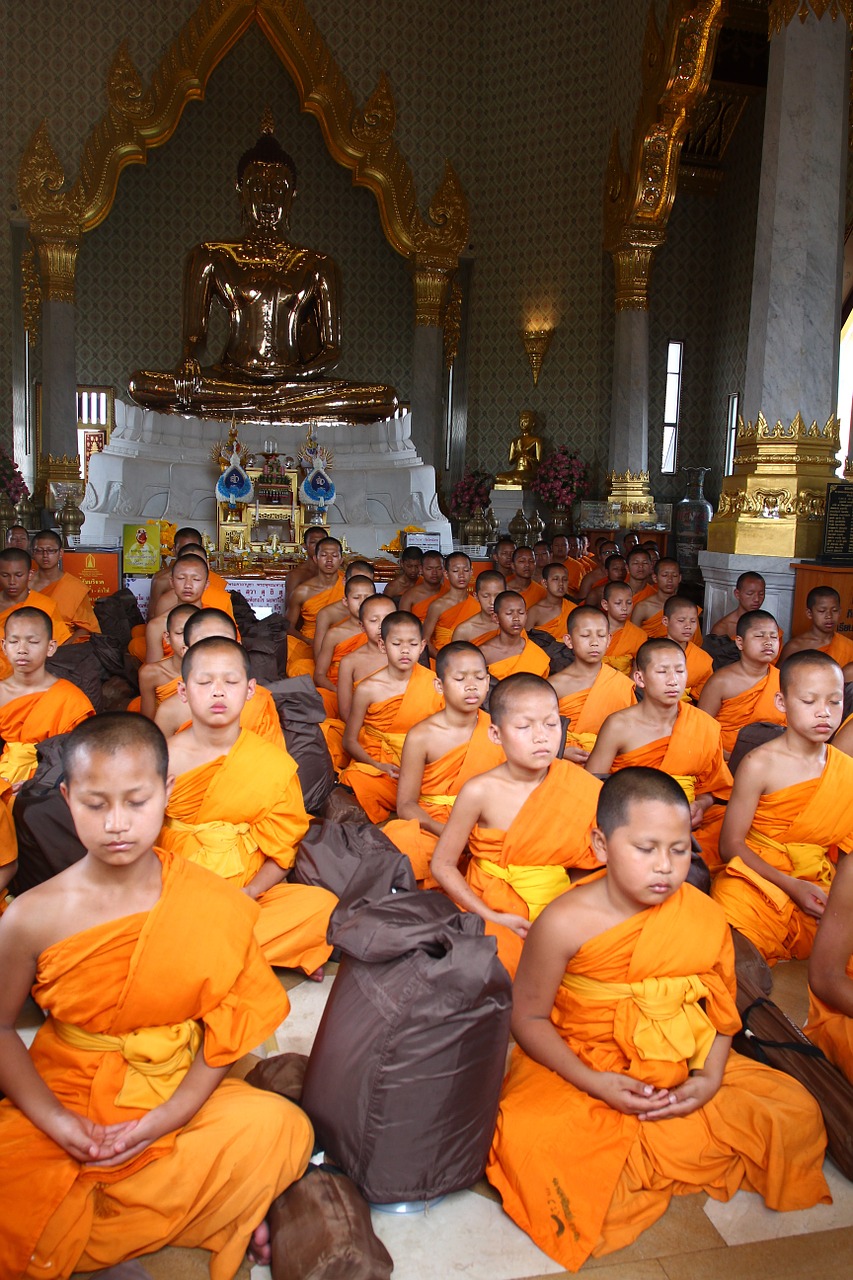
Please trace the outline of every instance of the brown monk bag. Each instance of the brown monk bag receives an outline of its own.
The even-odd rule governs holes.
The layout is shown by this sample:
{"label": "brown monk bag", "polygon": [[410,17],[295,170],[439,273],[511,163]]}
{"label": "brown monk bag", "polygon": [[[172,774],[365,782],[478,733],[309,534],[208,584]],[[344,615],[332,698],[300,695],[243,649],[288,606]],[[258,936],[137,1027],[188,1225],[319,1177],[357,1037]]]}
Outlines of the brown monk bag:
{"label": "brown monk bag", "polygon": [[300,1103],[311,1119],[327,1157],[343,1170],[373,1204],[424,1201],[471,1186],[482,1176],[494,1130],[508,1043],[512,1002],[511,981],[479,916],[460,912],[442,893],[420,892],[393,894],[373,903],[349,897],[333,912],[328,937],[344,954],[312,1048]]}
{"label": "brown monk bag", "polygon": [[18,847],[18,867],[10,887],[16,896],[51,878],[85,856],[85,848],[78,839],[69,808],[58,787],[64,776],[60,758],[61,747],[68,735],[64,734],[46,739],[37,745],[38,766],[33,777],[24,782],[15,800],[13,811]]}
{"label": "brown monk bag", "polygon": [[[340,898],[357,890],[359,897],[375,899],[397,890],[415,891],[417,886],[409,859],[372,823],[339,822],[326,820],[312,823],[298,847],[295,862],[287,877],[290,882],[326,888]],[[358,874],[357,883],[352,880]]]}
{"label": "brown monk bag", "polygon": [[310,677],[301,676],[268,682],[264,682],[275,702],[288,751],[296,763],[305,807],[310,814],[319,814],[335,785],[335,770],[320,726],[326,715],[324,704]]}
{"label": "brown monk bag", "polygon": [[345,1174],[309,1166],[304,1176],[286,1189],[272,1204],[267,1215],[272,1253],[271,1270],[273,1280],[389,1280],[393,1269],[391,1256],[374,1232],[368,1204]]}

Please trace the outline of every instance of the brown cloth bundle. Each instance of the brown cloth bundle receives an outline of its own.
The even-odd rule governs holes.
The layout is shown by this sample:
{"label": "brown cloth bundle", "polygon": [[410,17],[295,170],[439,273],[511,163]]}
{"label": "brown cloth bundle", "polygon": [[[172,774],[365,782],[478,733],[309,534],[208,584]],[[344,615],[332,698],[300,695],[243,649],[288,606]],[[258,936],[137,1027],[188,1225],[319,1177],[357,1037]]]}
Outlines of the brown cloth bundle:
{"label": "brown cloth bundle", "polygon": [[42,740],[37,746],[38,765],[34,776],[24,782],[15,800],[13,810],[18,846],[18,868],[10,887],[16,896],[51,878],[82,858],[86,852],[77,835],[69,808],[58,788],[64,776],[60,757],[61,747],[68,735],[64,734]]}
{"label": "brown cloth bundle", "polygon": [[328,938],[345,953],[318,1030],[305,1079],[302,1103],[329,1158],[344,1170],[373,1204],[428,1200],[472,1185],[483,1173],[494,1129],[508,1043],[512,1002],[510,977],[497,958],[495,940],[484,936],[482,919],[460,911],[440,893],[419,892],[390,895],[372,904],[348,897],[333,913]]}
{"label": "brown cloth bundle", "polygon": [[408,858],[374,825],[368,821],[361,823],[325,821],[312,823],[299,845],[294,865],[288,875],[289,882],[327,888],[339,898],[354,896],[375,899],[395,891],[416,891],[417,884]]}

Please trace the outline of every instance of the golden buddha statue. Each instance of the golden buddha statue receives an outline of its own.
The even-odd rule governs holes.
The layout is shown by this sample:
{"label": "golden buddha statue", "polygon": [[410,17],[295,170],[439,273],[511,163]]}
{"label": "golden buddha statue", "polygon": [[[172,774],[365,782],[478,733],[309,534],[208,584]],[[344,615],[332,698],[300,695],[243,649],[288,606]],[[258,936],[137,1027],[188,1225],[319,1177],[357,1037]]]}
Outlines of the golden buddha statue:
{"label": "golden buddha statue", "polygon": [[536,414],[529,410],[522,410],[519,415],[519,435],[511,442],[509,450],[509,462],[514,465],[509,471],[497,475],[495,483],[497,488],[517,488],[528,489],[536,476],[542,456],[543,441],[533,430],[536,423]]}
{"label": "golden buddha statue", "polygon": [[[238,240],[201,243],[189,253],[184,271],[183,353],[176,372],[135,371],[129,381],[129,393],[139,405],[160,411],[252,421],[273,418],[295,421],[329,418],[368,422],[390,417],[399,405],[391,386],[352,383],[323,376],[337,362],[340,352],[339,272],[332,258],[292,244],[288,238],[290,209],[296,193],[296,167],[273,135],[271,117],[266,112],[260,139],[239,161],[236,183],[248,232]],[[201,367],[198,357],[205,345],[212,302],[216,301],[227,311],[230,335],[219,362]]]}

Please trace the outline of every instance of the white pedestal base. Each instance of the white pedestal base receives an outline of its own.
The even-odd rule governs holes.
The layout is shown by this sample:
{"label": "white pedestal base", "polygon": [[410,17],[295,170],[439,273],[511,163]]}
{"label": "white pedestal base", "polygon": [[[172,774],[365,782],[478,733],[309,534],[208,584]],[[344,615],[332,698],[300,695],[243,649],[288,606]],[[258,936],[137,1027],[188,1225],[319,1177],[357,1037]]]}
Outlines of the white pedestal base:
{"label": "white pedestal base", "polygon": [[[115,401],[116,422],[108,448],[90,459],[88,486],[82,506],[85,516],[85,541],[92,545],[120,545],[123,524],[151,518],[190,524],[214,537],[216,518],[214,488],[219,472],[210,455],[215,443],[227,437],[228,423],[159,413]],[[371,558],[406,525],[416,525],[440,534],[444,553],[452,549],[451,527],[437,505],[434,467],[423,464],[411,440],[411,413],[406,415],[370,425],[322,424],[315,431],[318,442],[331,448],[334,458],[332,474],[337,490],[336,504],[328,510],[330,532],[344,534],[350,547]],[[274,426],[262,423],[240,425],[239,437],[250,452],[261,452],[266,439],[274,439],[281,454],[295,456],[307,433],[306,424]]]}
{"label": "white pedestal base", "polygon": [[506,536],[508,532],[508,526],[520,508],[528,519],[535,516],[537,507],[535,495],[529,490],[493,488],[490,495],[490,503],[499,527],[499,536]]}
{"label": "white pedestal base", "polygon": [[705,585],[704,609],[701,628],[705,634],[718,619],[734,609],[738,603],[732,594],[738,577],[745,572],[756,572],[765,579],[766,591],[763,608],[774,615],[787,640],[791,634],[795,576],[789,565],[789,559],[782,557],[758,556],[702,551],[699,555],[699,562]]}

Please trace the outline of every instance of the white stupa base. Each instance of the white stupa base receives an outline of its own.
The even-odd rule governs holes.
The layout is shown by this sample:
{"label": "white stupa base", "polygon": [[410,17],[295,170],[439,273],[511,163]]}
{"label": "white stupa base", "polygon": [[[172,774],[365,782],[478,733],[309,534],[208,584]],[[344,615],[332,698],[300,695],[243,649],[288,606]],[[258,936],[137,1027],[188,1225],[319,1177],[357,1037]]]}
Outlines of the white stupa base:
{"label": "white stupa base", "polygon": [[[220,470],[210,457],[215,444],[228,438],[228,422],[158,413],[116,400],[114,428],[108,448],[90,458],[88,484],[82,507],[85,517],[83,538],[87,545],[120,545],[123,524],[150,519],[163,519],[180,524],[190,524],[215,538],[216,518],[214,487]],[[434,467],[422,463],[411,440],[411,412],[374,424],[322,423],[314,430],[318,443],[328,447],[335,458],[330,472],[338,493],[328,515],[330,532],[344,534],[350,547],[371,558],[406,525],[416,525],[440,534],[443,552],[452,550],[451,530],[437,503]],[[295,456],[308,434],[306,424],[265,424],[240,424],[238,436],[249,452],[261,453],[266,440],[273,439],[280,454]]]}

